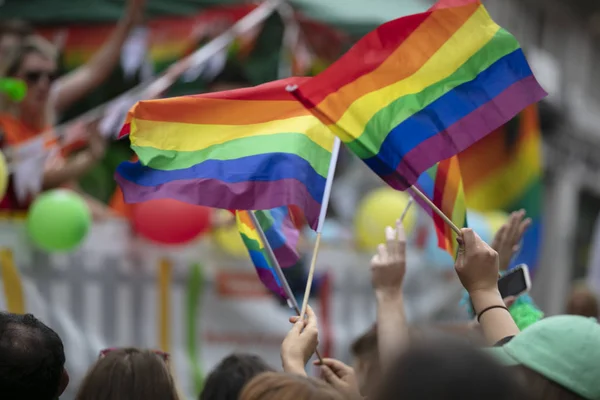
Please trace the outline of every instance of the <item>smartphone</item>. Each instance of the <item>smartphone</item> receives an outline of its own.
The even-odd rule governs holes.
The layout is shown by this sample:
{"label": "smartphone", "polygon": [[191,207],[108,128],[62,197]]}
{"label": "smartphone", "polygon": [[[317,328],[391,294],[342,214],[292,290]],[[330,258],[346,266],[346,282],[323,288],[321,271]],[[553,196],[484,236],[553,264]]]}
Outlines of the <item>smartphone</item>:
{"label": "smartphone", "polygon": [[531,288],[531,282],[528,267],[526,264],[520,264],[498,280],[498,286],[500,293],[503,299],[512,296],[516,297],[528,292]]}

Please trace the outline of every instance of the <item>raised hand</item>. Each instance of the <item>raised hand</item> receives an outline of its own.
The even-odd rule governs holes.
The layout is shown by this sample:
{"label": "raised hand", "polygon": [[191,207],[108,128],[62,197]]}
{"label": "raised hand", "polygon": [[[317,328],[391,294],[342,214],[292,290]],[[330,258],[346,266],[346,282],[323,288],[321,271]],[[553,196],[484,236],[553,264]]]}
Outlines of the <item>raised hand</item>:
{"label": "raised hand", "polygon": [[406,271],[406,235],[401,221],[397,220],[395,229],[390,227],[386,227],[386,244],[380,244],[376,253],[371,260],[371,275],[373,288],[377,294],[387,294],[400,292]]}
{"label": "raised hand", "polygon": [[497,282],[499,271],[498,262],[498,253],[488,245],[470,228],[463,228],[459,240],[459,249],[457,258],[455,264],[455,269],[462,284],[467,291],[471,294],[478,291],[485,291],[498,292]]}
{"label": "raised hand", "polygon": [[287,372],[305,375],[305,365],[316,351],[318,343],[318,332],[317,319],[311,307],[307,305],[306,315],[307,319],[301,319],[296,316],[290,318],[290,322],[294,324],[282,343],[281,348],[281,355],[283,368]]}
{"label": "raised hand", "polygon": [[354,369],[338,360],[329,358],[323,359],[323,364],[316,360],[314,364],[321,367],[324,379],[337,390],[349,394],[360,394],[358,383]]}
{"label": "raised hand", "polygon": [[501,272],[507,270],[514,255],[519,251],[522,238],[525,231],[531,224],[531,218],[525,218],[526,214],[524,210],[519,210],[511,214],[508,220],[498,231],[495,236],[491,247],[498,253],[499,259],[499,268]]}

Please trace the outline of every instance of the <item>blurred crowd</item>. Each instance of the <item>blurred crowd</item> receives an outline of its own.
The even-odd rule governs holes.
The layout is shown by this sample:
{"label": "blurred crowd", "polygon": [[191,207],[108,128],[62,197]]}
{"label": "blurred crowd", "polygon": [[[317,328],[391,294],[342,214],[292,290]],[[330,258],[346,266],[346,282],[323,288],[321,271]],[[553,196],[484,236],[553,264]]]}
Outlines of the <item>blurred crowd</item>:
{"label": "blurred crowd", "polygon": [[[281,368],[266,363],[259,355],[234,353],[223,359],[208,375],[199,400],[335,400],[364,398],[385,400],[398,399],[549,400],[600,399],[600,369],[596,366],[600,355],[600,330],[597,299],[583,287],[575,287],[568,305],[569,314],[541,319],[521,331],[509,311],[514,299],[502,298],[497,283],[503,260],[510,260],[516,250],[527,223],[523,212],[515,212],[500,230],[491,247],[470,228],[462,228],[455,270],[472,303],[475,319],[461,326],[410,326],[407,322],[404,305],[403,284],[407,266],[405,233],[401,222],[386,229],[386,243],[380,245],[371,260],[371,278],[377,309],[372,328],[354,342],[349,350],[353,357],[352,367],[336,359],[322,358],[318,352],[319,324],[313,310],[308,306],[305,318],[290,317],[291,328],[281,344]],[[0,390],[3,399],[53,400],[60,396],[69,383],[62,340],[56,333],[33,316],[2,313],[0,317]],[[80,400],[109,399],[179,400],[183,398],[171,369],[169,354],[154,350],[125,348],[103,350],[79,387],[76,398]],[[320,372],[319,378],[308,377],[306,369],[310,359]]]}

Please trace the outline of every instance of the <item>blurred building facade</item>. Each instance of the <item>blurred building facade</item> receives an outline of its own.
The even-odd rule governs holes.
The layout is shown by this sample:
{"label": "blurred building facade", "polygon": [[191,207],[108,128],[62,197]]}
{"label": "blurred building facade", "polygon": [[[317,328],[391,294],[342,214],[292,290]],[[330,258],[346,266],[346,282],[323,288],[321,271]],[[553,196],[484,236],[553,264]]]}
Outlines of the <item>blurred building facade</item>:
{"label": "blurred building facade", "polygon": [[534,296],[549,314],[563,312],[567,295],[573,280],[585,278],[588,273],[589,256],[595,222],[600,210],[600,3],[592,0],[484,0],[485,5],[496,21],[514,34],[521,43],[539,80],[549,93],[542,117],[546,163],[545,246],[542,262],[535,279]]}

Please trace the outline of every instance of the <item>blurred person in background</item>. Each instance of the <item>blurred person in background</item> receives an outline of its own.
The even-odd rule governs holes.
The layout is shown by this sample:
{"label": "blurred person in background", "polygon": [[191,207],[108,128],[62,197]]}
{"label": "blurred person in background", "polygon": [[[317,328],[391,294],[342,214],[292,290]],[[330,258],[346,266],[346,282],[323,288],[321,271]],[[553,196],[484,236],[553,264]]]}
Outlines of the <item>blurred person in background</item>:
{"label": "blurred person in background", "polygon": [[567,314],[574,315],[581,315],[579,316],[598,318],[599,316],[599,305],[598,298],[594,292],[589,287],[583,283],[577,283],[573,288],[570,294],[567,304]]}
{"label": "blurred person in background", "polygon": [[335,389],[324,382],[316,379],[289,373],[268,372],[259,375],[250,381],[245,387],[240,395],[239,400],[345,400],[349,398]]}
{"label": "blurred person in background", "polygon": [[69,383],[69,377],[65,369],[65,355],[62,340],[54,331],[38,320],[31,314],[21,315],[6,313],[0,313],[0,398],[7,400],[55,400],[63,393]]}
{"label": "blurred person in background", "polygon": [[22,43],[22,42],[26,37],[34,34],[34,29],[29,23],[19,20],[9,20],[5,21],[0,21],[0,65],[2,61],[8,57],[13,49],[19,47]]}
{"label": "blurred person in background", "polygon": [[[25,98],[19,104],[0,94],[0,130],[2,147],[18,145],[28,141],[53,127],[57,120],[58,115],[102,83],[110,74],[119,61],[121,48],[130,31],[142,19],[145,0],[129,0],[126,14],[105,44],[86,64],[63,76],[58,78],[57,50],[51,43],[38,36],[30,35],[23,39],[19,45],[8,48],[7,56],[0,59],[0,77],[11,77],[23,80],[27,85],[28,90]],[[89,136],[89,145],[87,150],[78,153],[67,161],[59,161],[63,158],[55,151],[55,156],[50,159],[46,168],[43,179],[43,188],[49,189],[73,182],[84,174],[103,157],[106,144],[101,136],[93,126],[80,126],[81,133],[75,132],[77,136]],[[16,209],[27,209],[29,201],[17,201],[13,193],[12,199],[5,199],[1,208]],[[90,200],[93,214],[100,214],[108,212],[108,208],[101,204]]]}
{"label": "blurred person in background", "polygon": [[221,361],[210,373],[204,384],[199,400],[238,400],[240,394],[244,386],[254,377],[264,372],[271,372],[275,371],[260,357],[252,354],[232,354]]}
{"label": "blurred person in background", "polygon": [[350,349],[353,360],[353,367],[356,374],[359,389],[361,394],[367,397],[372,397],[373,391],[377,386],[381,373],[378,349],[377,331],[376,326],[374,326],[353,342]]}
{"label": "blurred person in background", "polygon": [[130,348],[124,349],[108,349],[102,352],[100,357],[87,373],[75,398],[77,400],[179,400],[180,398],[168,364],[168,354],[159,352]]}

